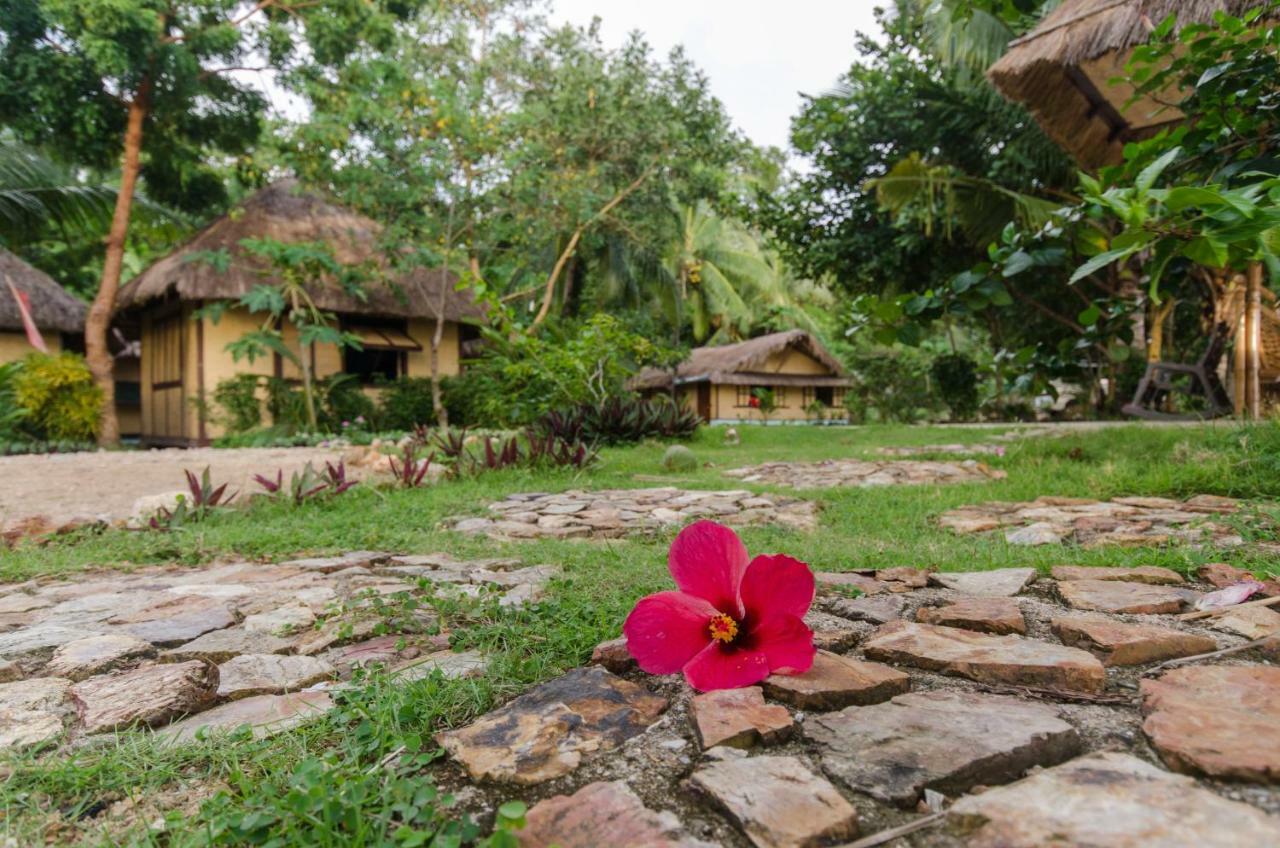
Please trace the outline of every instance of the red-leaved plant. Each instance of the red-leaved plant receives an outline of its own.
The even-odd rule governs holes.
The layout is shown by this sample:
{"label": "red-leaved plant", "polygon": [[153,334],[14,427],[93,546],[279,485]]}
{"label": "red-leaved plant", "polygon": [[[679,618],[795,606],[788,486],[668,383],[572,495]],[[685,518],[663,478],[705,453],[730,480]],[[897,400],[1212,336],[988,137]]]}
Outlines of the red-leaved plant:
{"label": "red-leaved plant", "polygon": [[733,529],[704,519],[680,531],[669,552],[669,569],[679,590],[656,593],[640,600],[623,625],[628,650],[645,672],[661,675],[682,671],[690,686],[701,691],[751,686],[773,673],[796,674],[809,670],[816,654],[812,631],[802,622],[815,596],[815,579],[807,564],[784,555],[761,555],[752,559]]}

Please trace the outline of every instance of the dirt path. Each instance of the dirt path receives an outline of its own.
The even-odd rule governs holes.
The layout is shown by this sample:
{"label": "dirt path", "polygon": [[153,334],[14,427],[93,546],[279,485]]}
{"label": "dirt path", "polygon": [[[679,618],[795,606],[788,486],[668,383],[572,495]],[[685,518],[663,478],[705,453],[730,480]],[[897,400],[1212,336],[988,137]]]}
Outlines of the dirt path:
{"label": "dirt path", "polygon": [[42,515],[56,525],[78,518],[126,519],[130,515],[134,502],[140,497],[185,489],[183,468],[199,472],[208,465],[215,483],[230,482],[231,488],[250,492],[257,488],[251,479],[254,473],[272,474],[282,467],[286,477],[309,461],[319,464],[341,458],[341,449],[297,448],[244,449],[173,449],[0,457],[0,528],[30,516]]}

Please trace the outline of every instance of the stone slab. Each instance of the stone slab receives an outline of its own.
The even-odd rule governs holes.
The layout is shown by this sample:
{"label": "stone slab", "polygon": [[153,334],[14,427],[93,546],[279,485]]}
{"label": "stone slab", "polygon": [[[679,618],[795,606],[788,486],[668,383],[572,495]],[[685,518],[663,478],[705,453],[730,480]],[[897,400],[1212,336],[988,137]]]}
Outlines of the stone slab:
{"label": "stone slab", "polygon": [[271,654],[247,654],[235,657],[218,665],[219,682],[217,694],[220,699],[236,699],[258,695],[277,694],[299,690],[334,676],[334,669],[328,662],[312,656],[286,656]]}
{"label": "stone slab", "polygon": [[910,687],[909,675],[887,666],[846,657],[824,651],[817,651],[812,668],[801,675],[774,674],[765,679],[763,686],[765,693],[770,697],[804,709],[831,710],[857,704],[861,705],[877,703],[907,691]]}
{"label": "stone slab", "polygon": [[1097,659],[1085,651],[1018,636],[993,636],[960,629],[905,622],[894,622],[883,626],[864,643],[864,653],[869,659],[907,665],[991,684],[1002,684],[1084,692],[1099,692],[1105,684],[1105,670]]}
{"label": "stone slab", "polygon": [[853,837],[858,831],[857,811],[828,781],[812,772],[797,758],[768,756],[729,760],[702,766],[693,772],[689,784],[705,794],[730,817],[756,848],[815,848]]}
{"label": "stone slab", "polygon": [[820,748],[823,770],[838,781],[883,802],[906,808],[915,806],[926,788],[954,796],[978,785],[997,785],[1020,777],[1029,767],[1054,765],[1074,755],[1081,745],[1078,733],[1050,706],[1002,696],[951,692],[929,692],[900,695],[885,703],[806,717],[803,734]]}
{"label": "stone slab", "polygon": [[70,693],[85,732],[96,733],[121,729],[135,724],[153,726],[188,713],[196,712],[210,705],[215,697],[218,684],[217,667],[201,660],[182,663],[145,666],[126,673],[93,677],[70,688]]}
{"label": "stone slab", "polygon": [[1211,638],[1157,625],[1124,623],[1101,615],[1088,614],[1059,617],[1052,621],[1051,629],[1064,644],[1088,651],[1099,658],[1105,666],[1132,666],[1215,651],[1218,644]]}
{"label": "stone slab", "polygon": [[234,627],[208,632],[189,642],[163,652],[160,657],[166,661],[182,661],[200,659],[219,664],[243,654],[277,654],[289,652],[294,643],[289,639],[262,632],[251,632],[239,627]]}
{"label": "stone slab", "polygon": [[640,798],[622,781],[589,783],[570,796],[557,795],[537,803],[526,815],[526,825],[518,833],[520,848],[663,848],[714,848],[713,844],[690,838],[676,816],[670,812],[656,812],[645,807]]}
{"label": "stone slab", "polygon": [[1209,619],[1205,623],[1214,628],[1239,635],[1251,640],[1259,639],[1280,633],[1280,613],[1268,607],[1243,607]]}
{"label": "stone slab", "polygon": [[934,572],[929,575],[929,582],[934,585],[954,590],[968,596],[983,597],[1010,597],[1019,593],[1036,578],[1037,571],[1033,568],[1008,568],[971,572]]}
{"label": "stone slab", "polygon": [[242,727],[250,727],[255,738],[263,738],[291,729],[328,712],[334,705],[329,694],[319,691],[250,697],[221,705],[176,722],[157,732],[159,736],[177,742],[190,742],[198,737],[234,731]]}
{"label": "stone slab", "polygon": [[1181,575],[1170,569],[1154,566],[1126,567],[1105,567],[1061,565],[1052,567],[1051,576],[1060,582],[1076,580],[1090,580],[1119,581],[1157,585],[1179,585],[1185,582]]}
{"label": "stone slab", "polygon": [[905,599],[896,594],[883,594],[874,596],[854,598],[838,598],[826,602],[823,607],[833,614],[850,620],[867,622],[873,624],[882,624],[901,618],[906,604]]}
{"label": "stone slab", "polygon": [[181,596],[162,601],[138,611],[110,618],[108,623],[119,626],[119,630],[138,637],[160,647],[170,647],[187,642],[209,631],[230,627],[237,621],[225,601],[199,596]]}
{"label": "stone slab", "polygon": [[644,730],[666,709],[667,700],[595,666],[576,669],[538,686],[463,728],[438,733],[435,740],[477,780],[532,785],[573,772],[587,755],[612,748]]}
{"label": "stone slab", "polygon": [[1280,784],[1280,668],[1269,666],[1190,666],[1169,671],[1157,679],[1141,680],[1142,711],[1146,717],[1142,728],[1166,765],[1178,772],[1207,775],[1215,778]]}
{"label": "stone slab", "polygon": [[705,750],[720,745],[742,748],[748,748],[757,744],[771,744],[785,739],[791,735],[794,725],[791,715],[784,706],[765,703],[761,687],[753,686],[739,689],[711,691],[693,696],[690,705],[690,717],[701,747]]}
{"label": "stone slab", "polygon": [[1065,602],[1073,608],[1120,614],[1171,614],[1180,612],[1188,602],[1194,600],[1195,593],[1166,586],[1110,580],[1078,579],[1057,583],[1057,590]]}
{"label": "stone slab", "polygon": [[1087,755],[1045,770],[1019,782],[960,799],[950,810],[947,825],[970,848],[1065,848],[1072,845],[1093,848],[1235,848],[1280,844],[1280,820],[1244,803],[1226,800],[1184,776],[1172,774],[1127,754],[1108,752]]}
{"label": "stone slab", "polygon": [[1013,634],[1026,634],[1026,622],[1016,601],[1008,597],[977,597],[958,599],[948,605],[937,607],[921,607],[916,615],[918,622],[959,628],[998,635]]}

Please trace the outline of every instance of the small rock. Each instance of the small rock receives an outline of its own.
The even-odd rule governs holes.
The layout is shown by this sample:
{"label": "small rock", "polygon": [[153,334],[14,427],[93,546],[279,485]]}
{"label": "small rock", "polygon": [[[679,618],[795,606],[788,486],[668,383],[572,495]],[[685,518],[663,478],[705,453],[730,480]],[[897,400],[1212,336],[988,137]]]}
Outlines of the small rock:
{"label": "small rock", "polygon": [[1175,589],[1163,586],[1107,580],[1079,579],[1057,583],[1057,591],[1072,608],[1122,614],[1161,614],[1176,613],[1195,595],[1185,590]]}
{"label": "small rock", "polygon": [[217,695],[223,699],[237,699],[256,695],[277,694],[299,690],[333,676],[334,670],[330,664],[317,658],[308,656],[283,656],[271,654],[258,655],[250,654],[235,657],[218,666],[219,680]]}
{"label": "small rock", "polygon": [[691,785],[706,794],[722,808],[757,848],[812,848],[856,836],[858,828],[856,811],[827,780],[813,773],[796,757],[755,757],[711,763],[695,770],[690,779]]}
{"label": "small rock", "polygon": [[1029,546],[1038,546],[1060,543],[1066,534],[1062,529],[1052,524],[1044,522],[1037,522],[1015,530],[1006,531],[1005,538],[1010,545]]}
{"label": "small rock", "polygon": [[133,504],[127,524],[131,528],[147,528],[150,524],[150,520],[162,511],[172,512],[177,509],[180,500],[189,500],[190,493],[183,490],[176,490],[168,492],[143,496],[136,499]]}
{"label": "small rock", "polygon": [[49,674],[77,681],[108,670],[128,660],[152,654],[154,650],[150,643],[134,636],[120,634],[97,635],[67,643],[56,650],[45,670]]}
{"label": "small rock", "polygon": [[166,661],[183,661],[197,659],[206,660],[215,664],[220,664],[242,654],[278,654],[288,652],[293,644],[290,640],[262,632],[251,632],[239,627],[208,632],[187,643],[164,652],[160,657]]}
{"label": "small rock", "polygon": [[590,663],[601,666],[616,674],[623,674],[637,667],[637,663],[627,648],[625,636],[599,643],[593,651]]}
{"label": "small rock", "polygon": [[802,620],[813,631],[813,643],[816,649],[838,653],[843,653],[856,645],[860,640],[865,628],[854,625],[844,618],[811,609]]}
{"label": "small rock", "polygon": [[1054,619],[1051,626],[1053,631],[1065,644],[1086,650],[1098,657],[1105,666],[1130,666],[1205,653],[1215,650],[1217,646],[1213,639],[1161,626],[1148,624],[1127,624],[1099,615],[1077,615]]}
{"label": "small rock", "polygon": [[868,597],[852,598],[836,598],[824,604],[825,608],[833,614],[855,621],[863,621],[874,624],[882,624],[901,618],[906,604],[905,599],[895,593]]}
{"label": "small rock", "polygon": [[1051,568],[1052,577],[1059,581],[1088,580],[1119,581],[1157,585],[1173,585],[1185,583],[1182,576],[1176,572],[1163,567],[1147,566],[1129,568],[1125,567],[1102,567],[1061,565]]}
{"label": "small rock", "polygon": [[1280,844],[1280,818],[1269,816],[1249,804],[1227,800],[1186,777],[1174,775],[1126,753],[1104,752],[1083,756],[1035,774],[1017,783],[962,798],[950,809],[946,825],[964,840],[965,848],[1047,848],[1051,846],[1088,846],[1094,848],[1233,848]]}
{"label": "small rock", "polygon": [[685,832],[678,818],[670,812],[655,812],[645,807],[639,797],[622,781],[590,783],[570,796],[557,795],[537,803],[527,814],[525,827],[519,831],[519,843],[522,848],[703,848],[715,848],[711,844],[692,839]]}
{"label": "small rock", "polygon": [[1016,601],[1006,597],[962,598],[942,607],[924,607],[918,610],[916,617],[919,622],[961,628],[974,631],[999,635],[1014,633],[1025,634],[1026,630],[1025,620]]}
{"label": "small rock", "polygon": [[1156,680],[1141,680],[1142,711],[1146,717],[1142,728],[1166,765],[1175,771],[1263,783],[1280,783],[1280,697],[1280,668],[1265,666],[1192,666],[1170,670]]}
{"label": "small rock", "polygon": [[690,715],[702,748],[706,749],[719,745],[746,748],[758,743],[769,744],[786,739],[794,728],[791,716],[784,706],[766,704],[759,686],[738,689],[713,691],[696,695],[690,702]]}
{"label": "small rock", "polygon": [[598,667],[579,668],[534,688],[465,727],[436,734],[436,741],[477,780],[493,780],[532,785],[575,771],[585,754],[611,749],[650,726],[667,707],[666,699],[653,694]]}
{"label": "small rock", "polygon": [[862,705],[880,702],[907,691],[910,687],[910,679],[908,675],[886,666],[845,657],[818,650],[812,667],[805,673],[798,675],[771,674],[764,682],[764,691],[771,697],[791,704],[802,709],[832,710],[856,704]]}
{"label": "small rock", "polygon": [[681,445],[671,445],[664,453],[661,464],[664,470],[671,472],[688,472],[698,469],[698,461],[695,455],[688,447]]}
{"label": "small rock", "polygon": [[1075,754],[1081,742],[1074,728],[1059,718],[1056,708],[1009,697],[955,692],[927,692],[899,695],[888,702],[809,717],[804,722],[804,735],[820,746],[823,770],[839,781],[878,800],[905,808],[913,807],[927,788],[956,796],[979,784],[994,785],[1018,778],[1030,767],[1056,764]]}
{"label": "small rock", "polygon": [[1036,570],[1032,568],[1009,568],[974,572],[934,572],[929,575],[929,580],[932,584],[957,591],[964,595],[978,597],[1010,597],[1022,591],[1036,577]]}
{"label": "small rock", "polygon": [[[1236,583],[1257,579],[1251,572],[1222,563],[1211,563],[1200,567],[1197,575],[1217,588],[1225,588]],[[1272,579],[1262,579],[1263,587],[1258,594],[1262,597],[1273,597],[1280,594],[1280,581]]]}
{"label": "small rock", "polygon": [[297,726],[311,719],[325,714],[335,706],[326,692],[311,691],[276,695],[265,695],[237,700],[205,711],[172,724],[156,733],[175,742],[186,742],[194,739],[203,731],[205,735],[221,732],[229,732],[245,726],[251,727],[255,739],[271,736]]}
{"label": "small rock", "polygon": [[209,705],[215,698],[218,684],[217,666],[201,661],[147,666],[126,673],[93,677],[74,686],[69,690],[86,733],[95,733],[120,729],[136,724],[154,726],[185,713],[198,711]]}
{"label": "small rock", "polygon": [[864,653],[870,659],[903,664],[986,683],[1001,684],[1097,693],[1104,687],[1106,677],[1104,668],[1096,658],[1084,651],[1018,636],[991,636],[960,629],[899,621],[884,625],[864,643]]}

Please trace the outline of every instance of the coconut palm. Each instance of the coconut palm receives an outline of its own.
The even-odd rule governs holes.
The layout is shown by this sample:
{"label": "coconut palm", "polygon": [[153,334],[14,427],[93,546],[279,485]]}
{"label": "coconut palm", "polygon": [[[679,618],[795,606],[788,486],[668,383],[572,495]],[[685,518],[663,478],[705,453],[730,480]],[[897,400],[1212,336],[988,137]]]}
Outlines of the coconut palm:
{"label": "coconut palm", "polygon": [[10,139],[0,138],[0,239],[16,241],[51,226],[65,230],[99,228],[109,221],[115,197],[115,190],[105,185],[85,183],[70,169],[45,157],[38,151]]}

